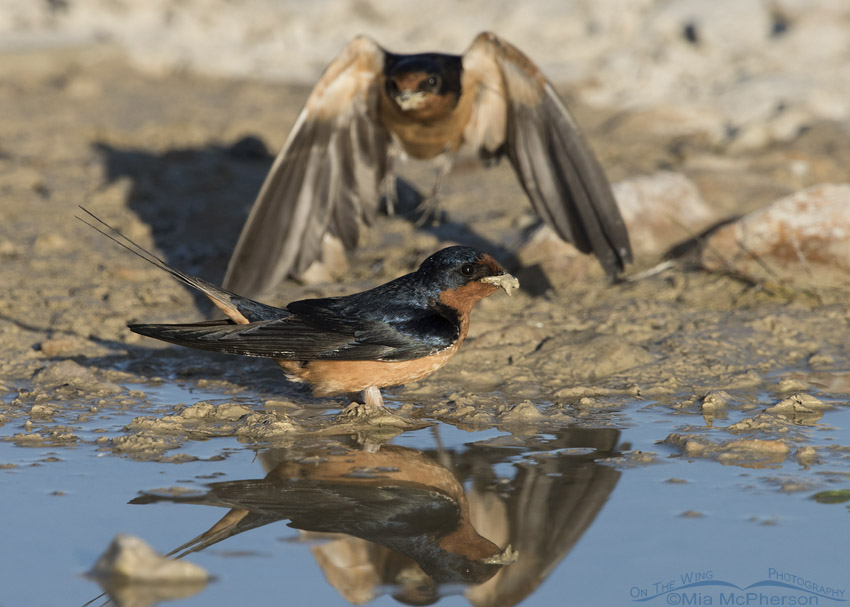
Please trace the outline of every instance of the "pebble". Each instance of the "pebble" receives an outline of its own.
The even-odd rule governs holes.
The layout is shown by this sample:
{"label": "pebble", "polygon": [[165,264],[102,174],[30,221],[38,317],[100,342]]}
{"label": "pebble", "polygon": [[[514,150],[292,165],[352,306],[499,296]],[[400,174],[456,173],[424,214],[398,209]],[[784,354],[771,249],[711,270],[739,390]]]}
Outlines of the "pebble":
{"label": "pebble", "polygon": [[126,581],[147,583],[145,584],[207,581],[211,578],[203,568],[185,560],[170,559],[161,555],[142,539],[131,535],[121,534],[115,537],[103,555],[97,560],[90,573],[93,577],[104,578],[119,578]]}

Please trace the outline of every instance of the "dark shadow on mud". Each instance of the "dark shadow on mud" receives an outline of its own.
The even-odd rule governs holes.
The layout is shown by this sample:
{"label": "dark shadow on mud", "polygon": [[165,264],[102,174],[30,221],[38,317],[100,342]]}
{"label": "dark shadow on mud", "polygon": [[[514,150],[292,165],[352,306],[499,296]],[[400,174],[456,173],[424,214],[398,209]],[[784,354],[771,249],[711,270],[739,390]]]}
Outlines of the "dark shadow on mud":
{"label": "dark shadow on mud", "polygon": [[[108,184],[125,177],[132,181],[126,205],[143,221],[150,226],[156,247],[167,263],[185,272],[217,284],[223,279],[229,257],[256,195],[273,160],[262,140],[252,136],[247,136],[229,146],[209,145],[204,147],[172,149],[162,153],[133,148],[120,148],[104,143],[95,143],[94,147],[103,159]],[[206,298],[194,292],[199,308],[206,311],[210,308]]]}
{"label": "dark shadow on mud", "polygon": [[112,347],[122,353],[97,357],[74,356],[50,358],[53,362],[70,359],[84,367],[106,370],[117,370],[137,375],[141,384],[153,378],[160,378],[169,383],[188,382],[190,386],[201,380],[222,380],[250,391],[252,398],[262,400],[266,398],[286,399],[297,405],[313,408],[341,409],[350,402],[343,397],[333,397],[321,398],[313,396],[310,385],[289,381],[278,365],[269,359],[240,357],[224,354],[174,347],[158,349],[127,345],[122,343],[100,341],[101,345]]}

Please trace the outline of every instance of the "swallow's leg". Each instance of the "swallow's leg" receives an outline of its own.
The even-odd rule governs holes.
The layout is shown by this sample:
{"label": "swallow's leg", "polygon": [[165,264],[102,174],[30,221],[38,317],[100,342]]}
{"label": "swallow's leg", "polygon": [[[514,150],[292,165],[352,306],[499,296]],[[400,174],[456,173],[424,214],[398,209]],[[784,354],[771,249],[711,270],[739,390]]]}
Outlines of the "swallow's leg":
{"label": "swallow's leg", "polygon": [[396,168],[398,160],[398,155],[395,150],[395,146],[391,146],[387,158],[387,165],[386,172],[379,185],[379,195],[383,197],[387,215],[392,217],[399,202],[398,194]]}
{"label": "swallow's leg", "polygon": [[449,469],[452,469],[452,462],[450,454],[445,449],[440,436],[439,427],[436,425],[432,427],[432,432],[437,448],[437,462]]}
{"label": "swallow's leg", "polygon": [[383,407],[384,405],[382,395],[378,387],[373,386],[361,391],[362,402],[368,406],[377,407]]}
{"label": "swallow's leg", "polygon": [[442,189],[448,175],[452,169],[455,157],[455,152],[448,148],[440,157],[440,166],[434,186],[431,195],[423,200],[417,209],[420,214],[416,222],[416,226],[420,227],[432,220],[436,220],[436,213],[440,202]]}

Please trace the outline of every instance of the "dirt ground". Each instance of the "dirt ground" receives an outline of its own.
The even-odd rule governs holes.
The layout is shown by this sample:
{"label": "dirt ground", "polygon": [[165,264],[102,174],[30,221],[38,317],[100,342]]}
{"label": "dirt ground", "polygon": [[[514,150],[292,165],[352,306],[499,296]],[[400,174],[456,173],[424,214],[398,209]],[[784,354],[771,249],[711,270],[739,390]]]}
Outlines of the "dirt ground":
{"label": "dirt ground", "polygon": [[[306,388],[287,382],[273,362],[212,355],[163,345],[127,331],[127,322],[172,322],[202,320],[210,307],[168,276],[125,251],[74,218],[81,204],[181,270],[218,282],[248,210],[307,93],[305,88],[177,74],[159,78],[136,73],[114,48],[97,46],[19,54],[0,63],[0,284],[0,424],[13,424],[17,444],[77,445],[76,425],[116,410],[141,415],[119,439],[102,439],[97,447],[138,457],[173,458],[186,437],[236,433],[248,440],[268,440],[295,432],[340,429],[333,416],[316,414],[345,407],[345,399],[315,399]],[[511,299],[497,293],[474,311],[469,341],[447,367],[420,383],[384,391],[402,419],[438,420],[469,427],[495,426],[519,432],[570,424],[617,425],[617,413],[651,405],[691,417],[696,434],[667,436],[668,447],[691,456],[775,461],[790,457],[818,459],[818,447],[797,433],[850,393],[850,293],[846,288],[791,289],[700,270],[685,260],[651,277],[610,285],[597,267],[567,280],[515,266],[520,234],[534,218],[507,164],[485,172],[472,157],[459,160],[447,184],[442,225],[417,230],[407,214],[381,218],[339,283],[307,286],[287,282],[269,303],[361,290],[410,271],[428,254],[450,243],[472,244],[493,253],[517,273],[526,288]],[[693,178],[705,200],[727,216],[741,214],[813,183],[850,181],[850,141],[843,129],[828,123],[812,124],[789,143],[737,153],[700,136],[663,135],[663,117],[573,107],[613,181],[666,169]],[[147,387],[176,382],[233,397],[231,404],[151,408]],[[411,168],[409,177],[422,189],[430,187],[431,167]],[[655,265],[660,256],[647,256],[628,269],[631,275]],[[802,176],[792,165],[803,160],[813,168]]]}

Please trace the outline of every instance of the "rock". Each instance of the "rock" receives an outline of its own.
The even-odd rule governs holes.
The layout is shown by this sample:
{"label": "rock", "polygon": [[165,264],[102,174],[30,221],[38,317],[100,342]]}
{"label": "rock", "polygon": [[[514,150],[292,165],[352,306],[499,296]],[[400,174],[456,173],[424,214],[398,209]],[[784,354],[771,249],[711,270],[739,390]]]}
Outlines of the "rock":
{"label": "rock", "polygon": [[112,439],[112,447],[115,452],[121,454],[125,453],[152,457],[159,455],[168,450],[177,448],[179,445],[176,440],[133,434],[114,437],[116,438]]}
{"label": "rock", "polygon": [[780,414],[790,413],[803,410],[808,411],[819,411],[832,407],[832,405],[823,401],[812,395],[805,393],[801,393],[790,396],[765,411]]}
{"label": "rock", "polygon": [[[657,255],[679,242],[690,239],[721,219],[721,215],[704,202],[695,184],[685,176],[674,172],[662,171],[649,176],[643,176],[621,181],[613,186],[615,197],[628,230],[633,250],[636,255]],[[524,268],[519,274],[523,287],[531,293],[543,290],[537,283],[541,281],[529,268],[539,269],[551,285],[562,285],[586,278],[590,273],[601,271],[593,256],[582,254],[570,244],[563,241],[547,225],[540,225],[529,233],[517,249],[519,259]]]}
{"label": "rock", "polygon": [[724,447],[729,451],[735,451],[749,453],[761,453],[773,457],[784,458],[790,451],[789,446],[782,441],[778,440],[742,439],[727,443]]}
{"label": "rock", "polygon": [[502,420],[509,422],[532,422],[540,420],[543,416],[536,406],[530,401],[526,400],[516,405],[509,411],[502,415]]}
{"label": "rock", "polygon": [[730,395],[724,391],[714,391],[709,393],[700,400],[699,410],[706,422],[709,426],[713,425],[715,419],[724,419],[728,416],[727,412],[731,399]]}
{"label": "rock", "polygon": [[710,457],[725,465],[734,465],[749,468],[755,468],[774,467],[783,462],[790,452],[789,446],[780,440],[741,439],[728,441],[723,443],[716,443],[706,439],[674,433],[669,435],[664,439],[664,443],[681,449],[685,457]]}
{"label": "rock", "polygon": [[785,378],[780,381],[778,389],[780,393],[796,392],[807,389],[809,388],[809,384],[803,381],[795,379]]}
{"label": "rock", "polygon": [[86,368],[71,360],[65,360],[50,364],[37,373],[34,378],[39,385],[52,386],[71,383],[78,384],[89,384],[98,382],[94,374],[90,369]]}
{"label": "rock", "polygon": [[820,462],[815,448],[811,446],[805,446],[798,449],[795,454],[798,463],[802,466],[806,467]]}
{"label": "rock", "polygon": [[701,399],[700,410],[703,413],[712,413],[718,410],[722,410],[726,409],[731,398],[727,392],[723,391],[714,391],[709,393]]}
{"label": "rock", "polygon": [[602,272],[593,256],[581,254],[572,244],[563,241],[549,226],[541,224],[528,233],[517,248],[517,253],[522,269],[516,274],[525,290],[532,293],[544,292],[548,286],[561,286],[585,279],[592,271]]}
{"label": "rock", "polygon": [[815,369],[833,366],[835,362],[835,358],[828,354],[816,353],[809,357],[808,361],[807,361],[810,366]]}
{"label": "rock", "polygon": [[254,440],[272,440],[292,435],[297,429],[287,416],[269,413],[267,414],[253,413],[241,421],[235,432],[236,436]]}
{"label": "rock", "polygon": [[755,279],[768,280],[809,287],[833,285],[837,282],[850,283],[850,184],[822,184],[778,200],[764,209],[752,213],[715,231],[707,240],[702,255],[702,263],[708,270],[736,271]]}
{"label": "rock", "polygon": [[629,233],[632,246],[636,255],[657,254],[666,250],[676,243],[690,239],[721,219],[720,214],[704,202],[696,186],[689,178],[677,173],[664,171],[648,176],[642,176],[622,181],[614,185],[614,192]]}
{"label": "rock", "polygon": [[348,259],[342,241],[328,233],[323,236],[320,260],[315,261],[303,272],[297,275],[297,279],[304,284],[311,285],[338,281],[349,269]]}
{"label": "rock", "polygon": [[688,137],[715,143],[722,142],[726,137],[726,126],[724,117],[712,104],[686,105],[662,104],[631,108],[617,118],[617,133],[633,133],[648,134],[666,139]]}
{"label": "rock", "polygon": [[31,419],[35,419],[47,421],[52,421],[54,415],[56,415],[58,411],[58,407],[51,405],[44,405],[36,404],[31,407],[30,414]]}
{"label": "rock", "polygon": [[64,354],[66,355],[78,349],[81,341],[76,338],[67,336],[65,337],[55,337],[51,339],[45,339],[39,346],[41,353],[50,358]]}
{"label": "rock", "polygon": [[33,243],[33,250],[36,254],[45,255],[54,254],[67,249],[69,245],[68,241],[62,235],[55,233],[46,233],[38,236]]}
{"label": "rock", "polygon": [[151,605],[191,596],[203,590],[212,577],[202,568],[185,560],[169,559],[157,553],[144,541],[134,536],[121,534],[115,538],[105,552],[97,561],[88,576],[96,579],[116,605],[132,606]]}
{"label": "rock", "polygon": [[788,427],[790,420],[784,416],[779,417],[763,414],[759,414],[752,417],[744,418],[737,422],[726,427],[726,429],[729,433],[736,434],[760,432],[769,432],[777,435],[788,432]]}
{"label": "rock", "polygon": [[[708,200],[723,218],[734,218],[743,214],[761,209],[781,197],[791,194],[801,186],[788,187],[773,176],[766,176],[763,171],[759,172],[750,165],[736,158],[730,161],[726,157],[715,163],[715,157],[703,157],[689,160],[686,166],[687,173],[699,190],[704,200]],[[788,166],[790,162],[785,161],[781,165]]]}
{"label": "rock", "polygon": [[170,583],[182,581],[207,581],[211,576],[199,566],[184,560],[169,559],[159,554],[148,544],[141,539],[131,535],[121,534],[114,538],[104,554],[98,559],[90,573],[96,577],[112,577],[134,582],[155,583]]}
{"label": "rock", "polygon": [[809,394],[801,393],[792,396],[781,401],[775,405],[766,409],[766,413],[777,415],[789,420],[796,424],[805,425],[811,425],[818,421],[823,415],[824,409],[831,408],[830,404],[824,402]]}

